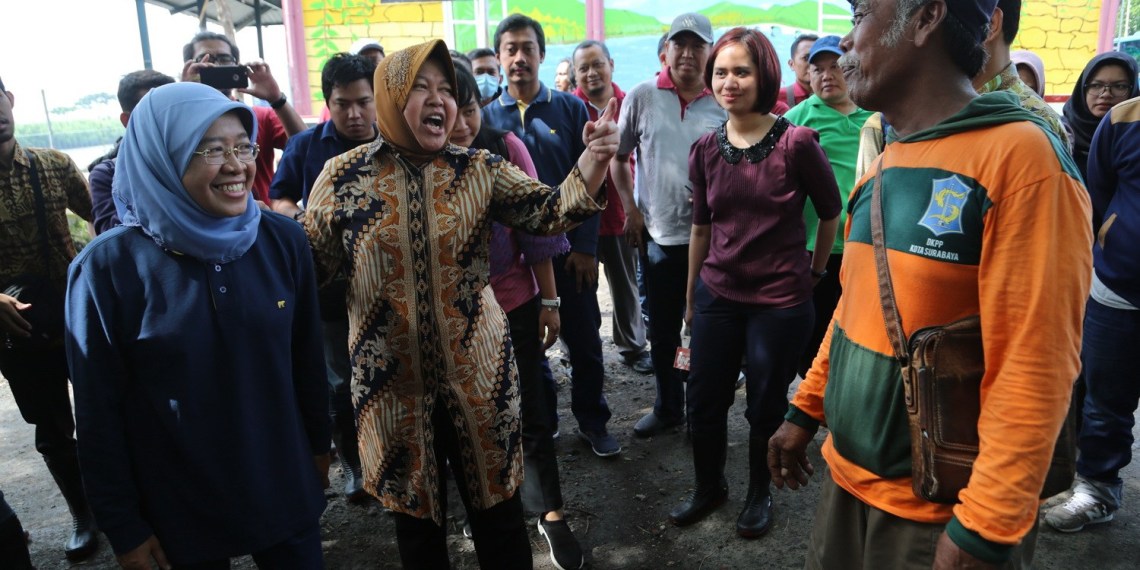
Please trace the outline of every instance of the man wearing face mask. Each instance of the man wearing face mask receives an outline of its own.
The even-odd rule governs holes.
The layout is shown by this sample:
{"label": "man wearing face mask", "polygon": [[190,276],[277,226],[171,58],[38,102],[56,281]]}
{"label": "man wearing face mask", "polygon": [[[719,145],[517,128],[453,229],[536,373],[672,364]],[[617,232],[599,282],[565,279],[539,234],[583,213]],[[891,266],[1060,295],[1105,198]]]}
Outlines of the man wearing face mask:
{"label": "man wearing face mask", "polygon": [[488,48],[479,48],[468,52],[467,56],[471,62],[473,75],[479,88],[480,104],[484,106],[501,93],[501,73],[499,63],[495,52]]}

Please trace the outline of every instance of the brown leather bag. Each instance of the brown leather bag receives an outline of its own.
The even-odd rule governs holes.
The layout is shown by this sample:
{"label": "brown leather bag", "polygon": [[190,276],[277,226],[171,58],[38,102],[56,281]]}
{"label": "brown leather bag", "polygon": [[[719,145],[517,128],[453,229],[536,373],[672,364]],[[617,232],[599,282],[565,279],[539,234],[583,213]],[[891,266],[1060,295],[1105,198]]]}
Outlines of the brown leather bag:
{"label": "brown leather bag", "polygon": [[[907,343],[895,299],[887,261],[881,197],[882,159],[880,159],[872,195],[871,214],[871,231],[883,314],[891,344],[901,365],[911,438],[913,492],[920,498],[936,503],[957,503],[959,492],[967,486],[979,448],[977,426],[980,415],[980,389],[985,367],[979,315],[967,317],[942,326],[929,327],[915,331]],[[1076,466],[1075,407],[1073,402],[1061,429],[1041,495],[1047,497],[1067,490],[1073,481]]]}

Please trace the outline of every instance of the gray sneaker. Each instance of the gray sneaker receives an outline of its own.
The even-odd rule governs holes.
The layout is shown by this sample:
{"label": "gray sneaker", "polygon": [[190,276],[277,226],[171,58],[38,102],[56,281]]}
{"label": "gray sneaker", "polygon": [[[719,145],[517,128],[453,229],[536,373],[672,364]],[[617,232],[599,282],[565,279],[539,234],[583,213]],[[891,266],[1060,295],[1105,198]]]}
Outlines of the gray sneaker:
{"label": "gray sneaker", "polygon": [[1045,516],[1045,522],[1058,531],[1062,532],[1071,533],[1080,531],[1090,524],[1097,524],[1110,522],[1114,518],[1113,510],[1102,501],[1090,494],[1077,490],[1069,500],[1048,510]]}

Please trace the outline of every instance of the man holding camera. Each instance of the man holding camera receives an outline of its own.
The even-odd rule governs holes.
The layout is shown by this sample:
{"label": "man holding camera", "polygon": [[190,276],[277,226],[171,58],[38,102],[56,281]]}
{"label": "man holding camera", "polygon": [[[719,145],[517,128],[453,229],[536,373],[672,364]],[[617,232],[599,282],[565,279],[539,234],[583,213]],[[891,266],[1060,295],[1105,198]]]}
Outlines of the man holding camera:
{"label": "man holding camera", "polygon": [[[288,137],[304,131],[307,127],[278,85],[267,64],[261,60],[240,65],[240,50],[227,36],[213,32],[203,31],[194,36],[183,48],[184,67],[181,80],[200,82],[217,88],[232,99],[234,90],[269,102],[270,107],[256,106],[251,107],[258,122],[257,144],[262,150],[256,158],[257,169],[253,189],[254,197],[266,205],[270,204],[269,189],[274,173],[275,154],[272,149],[284,150]],[[231,74],[213,72],[211,68],[233,68]],[[246,77],[248,83],[241,81],[241,77]]]}

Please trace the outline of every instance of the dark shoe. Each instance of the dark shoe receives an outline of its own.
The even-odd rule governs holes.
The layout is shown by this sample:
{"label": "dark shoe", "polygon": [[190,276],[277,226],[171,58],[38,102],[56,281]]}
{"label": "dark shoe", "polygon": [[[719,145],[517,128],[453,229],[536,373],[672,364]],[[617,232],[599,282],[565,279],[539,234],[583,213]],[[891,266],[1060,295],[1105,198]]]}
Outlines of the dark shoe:
{"label": "dark shoe", "polygon": [[540,516],[538,524],[538,528],[541,535],[546,538],[551,553],[550,556],[553,563],[558,570],[575,570],[581,568],[584,564],[584,560],[580,545],[565,520],[549,521]]}
{"label": "dark shoe", "polygon": [[600,457],[608,457],[620,454],[622,452],[622,448],[615,438],[609,434],[604,427],[600,431],[579,429],[579,438],[589,444],[596,455]]}
{"label": "dark shoe", "polygon": [[98,532],[94,516],[89,507],[84,490],[77,456],[72,452],[57,452],[43,457],[67,504],[73,520],[72,533],[65,546],[65,557],[72,562],[77,562],[87,559],[95,553],[98,547]]}
{"label": "dark shoe", "polygon": [[650,374],[654,372],[654,370],[650,353],[646,351],[633,355],[627,357],[623,357],[623,360],[626,365],[630,366],[632,370],[640,374]]}
{"label": "dark shoe", "polygon": [[686,526],[701,520],[710,513],[725,503],[728,494],[726,482],[722,479],[718,484],[705,487],[698,487],[690,492],[683,502],[670,512],[669,519],[675,526]]}
{"label": "dark shoe", "polygon": [[746,538],[755,538],[764,535],[770,528],[772,503],[770,489],[771,478],[767,465],[767,445],[770,434],[766,433],[757,433],[749,437],[749,487],[744,507],[737,520],[736,529],[739,536]]}
{"label": "dark shoe", "polygon": [[734,390],[738,390],[745,386],[746,382],[746,375],[744,371],[741,371],[736,381]]}
{"label": "dark shoe", "polygon": [[759,496],[758,492],[755,496],[750,488],[749,495],[737,520],[736,529],[739,536],[746,538],[756,538],[765,535],[770,528],[772,500],[770,495]]}
{"label": "dark shoe", "polygon": [[13,570],[29,570],[33,569],[27,545],[26,535],[18,518],[14,515],[4,521],[0,522],[0,563],[3,563],[4,567]]}
{"label": "dark shoe", "polygon": [[462,531],[464,537],[468,539],[473,539],[473,531],[471,525],[468,520],[464,525]]}
{"label": "dark shoe", "polygon": [[669,420],[665,420],[661,418],[654,412],[650,412],[636,423],[634,427],[634,434],[639,437],[651,437],[662,433],[668,429],[682,425],[683,419]]}

